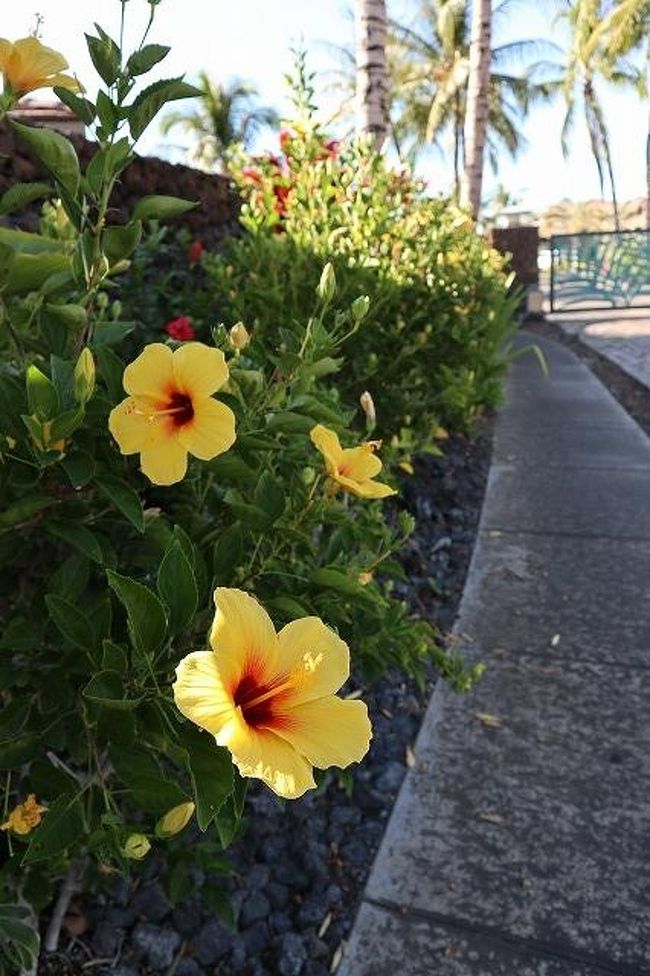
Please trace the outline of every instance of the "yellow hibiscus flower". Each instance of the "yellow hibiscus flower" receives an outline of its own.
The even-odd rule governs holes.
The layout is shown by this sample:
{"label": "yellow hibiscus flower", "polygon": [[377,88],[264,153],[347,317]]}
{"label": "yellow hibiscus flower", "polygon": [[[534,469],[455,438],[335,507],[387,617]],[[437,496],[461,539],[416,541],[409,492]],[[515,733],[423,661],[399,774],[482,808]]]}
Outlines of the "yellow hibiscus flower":
{"label": "yellow hibiscus flower", "polygon": [[62,55],[41,43],[36,37],[31,36],[12,42],[0,37],[0,71],[3,75],[5,88],[9,87],[13,93],[21,95],[37,89],[57,86],[74,91],[81,90],[78,82],[71,76],[59,73],[68,67],[68,63]]}
{"label": "yellow hibiscus flower", "polygon": [[129,396],[110,412],[109,428],[123,454],[140,453],[142,471],[154,484],[169,485],[179,482],[186,474],[188,453],[202,460],[209,460],[229,449],[235,441],[235,417],[229,407],[213,398],[212,394],[227,383],[228,369],[222,351],[199,343],[186,343],[173,351],[164,344],[154,343],[145,347],[144,351],[124,370],[123,385]]}
{"label": "yellow hibiscus flower", "polygon": [[323,455],[328,476],[345,490],[364,498],[382,498],[396,494],[396,490],[386,484],[372,480],[382,470],[382,463],[374,452],[381,447],[381,441],[368,441],[355,448],[342,448],[337,434],[319,423],[310,432],[310,437],[317,450]]}
{"label": "yellow hibiscus flower", "polygon": [[39,825],[42,819],[42,814],[48,809],[38,804],[36,800],[35,794],[29,794],[24,802],[16,806],[9,814],[8,818],[4,823],[0,825],[0,830],[9,830],[18,835],[24,836],[31,832],[35,827]]}
{"label": "yellow hibiscus flower", "polygon": [[342,699],[335,694],[349,677],[349,653],[347,645],[317,617],[307,617],[290,622],[277,633],[268,615],[252,596],[238,589],[218,588],[215,592],[216,611],[210,635],[211,651],[189,653],[179,664],[173,689],[177,707],[192,722],[214,735],[218,745],[227,747],[242,776],[261,779],[279,796],[296,799],[315,786],[312,768],[342,767],[361,760],[368,750],[372,732],[366,706],[362,701]]}

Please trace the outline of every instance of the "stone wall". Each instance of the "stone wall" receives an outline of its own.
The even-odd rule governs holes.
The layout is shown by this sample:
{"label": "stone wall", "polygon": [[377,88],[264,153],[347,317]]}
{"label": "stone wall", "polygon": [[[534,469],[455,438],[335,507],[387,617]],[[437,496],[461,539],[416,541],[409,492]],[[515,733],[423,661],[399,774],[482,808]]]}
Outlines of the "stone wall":
{"label": "stone wall", "polygon": [[491,245],[501,253],[506,253],[510,255],[510,267],[515,273],[517,283],[525,287],[537,285],[539,279],[537,262],[539,235],[537,226],[524,226],[507,228],[492,228],[487,235]]}
{"label": "stone wall", "polygon": [[[225,237],[238,231],[239,200],[225,177],[204,173],[186,166],[148,157],[137,157],[128,169],[122,174],[111,199],[112,211],[109,220],[118,223],[125,221],[138,199],[147,194],[171,195],[200,202],[195,209],[170,223],[188,228],[193,237],[212,247],[218,246]],[[48,180],[47,174],[32,153],[10,129],[0,125],[0,194],[16,181],[27,182]],[[24,214],[12,215],[12,223],[33,231],[38,227],[39,202]],[[74,140],[84,169],[95,151],[95,144],[84,140]]]}

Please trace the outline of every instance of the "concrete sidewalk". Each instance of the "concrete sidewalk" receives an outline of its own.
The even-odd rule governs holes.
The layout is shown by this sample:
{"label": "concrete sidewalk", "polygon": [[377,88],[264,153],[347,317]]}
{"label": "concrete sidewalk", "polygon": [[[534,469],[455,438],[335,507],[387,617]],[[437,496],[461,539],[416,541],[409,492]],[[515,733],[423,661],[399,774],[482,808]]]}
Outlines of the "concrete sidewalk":
{"label": "concrete sidewalk", "polygon": [[477,543],[455,633],[461,651],[489,667],[476,693],[462,698],[437,686],[416,745],[416,764],[405,780],[379,851],[338,976],[650,976],[650,441],[584,365],[567,349],[537,337],[527,337],[544,348],[551,374],[545,380],[532,356],[521,357],[511,368],[507,401],[497,423],[495,451]]}
{"label": "concrete sidewalk", "polygon": [[567,334],[577,336],[585,344],[620,367],[644,385],[650,388],[650,308],[633,308],[591,311],[567,310],[546,316],[547,321],[563,329]]}

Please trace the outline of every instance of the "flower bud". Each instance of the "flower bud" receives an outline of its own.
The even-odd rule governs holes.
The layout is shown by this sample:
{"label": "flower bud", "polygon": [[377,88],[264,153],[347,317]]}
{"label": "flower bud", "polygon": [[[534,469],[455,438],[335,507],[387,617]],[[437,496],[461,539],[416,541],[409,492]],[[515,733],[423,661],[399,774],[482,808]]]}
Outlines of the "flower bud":
{"label": "flower bud", "polygon": [[301,479],[304,485],[308,487],[313,483],[316,475],[314,468],[309,466],[307,466],[302,469],[301,475]]}
{"label": "flower bud", "polygon": [[318,296],[325,305],[328,305],[333,299],[336,289],[336,276],[332,265],[329,261],[323,269],[317,290]]}
{"label": "flower bud", "polygon": [[146,836],[142,834],[131,834],[127,839],[124,845],[123,851],[123,855],[129,859],[137,860],[141,860],[147,855],[151,848],[151,844]]}
{"label": "flower bud", "polygon": [[376,421],[376,411],[373,399],[369,391],[364,391],[361,395],[359,401],[362,409],[366,417],[367,426],[370,428],[374,428]]}
{"label": "flower bud", "polygon": [[366,295],[362,295],[355,299],[350,306],[350,311],[353,319],[356,324],[360,324],[367,315],[370,307],[370,298]]}
{"label": "flower bud", "polygon": [[158,822],[155,829],[156,835],[161,838],[165,838],[173,836],[183,830],[193,815],[195,809],[195,805],[192,801],[187,801],[176,806],[168,811]]}
{"label": "flower bud", "polygon": [[95,385],[95,366],[93,356],[91,350],[86,346],[82,351],[78,359],[74,369],[74,384],[75,396],[79,403],[84,404],[90,399],[94,391]]}
{"label": "flower bud", "polygon": [[372,581],[373,577],[373,572],[361,572],[358,576],[358,581],[362,586],[366,586]]}
{"label": "flower bud", "polygon": [[243,322],[239,321],[229,330],[229,341],[232,347],[239,352],[246,348],[250,342],[250,336]]}

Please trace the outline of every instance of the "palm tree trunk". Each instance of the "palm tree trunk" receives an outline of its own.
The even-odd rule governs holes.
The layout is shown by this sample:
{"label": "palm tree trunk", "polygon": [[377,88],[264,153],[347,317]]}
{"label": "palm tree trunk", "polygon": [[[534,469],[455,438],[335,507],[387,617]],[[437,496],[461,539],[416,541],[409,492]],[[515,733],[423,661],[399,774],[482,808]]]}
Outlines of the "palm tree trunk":
{"label": "palm tree trunk", "polygon": [[483,168],[483,160],[487,126],[491,53],[491,0],[474,0],[473,4],[465,128],[465,147],[466,161],[461,190],[461,204],[469,206],[475,219],[478,215],[481,199]]}
{"label": "palm tree trunk", "polygon": [[460,92],[457,91],[455,95],[454,118],[454,153],[453,157],[454,175],[454,199],[458,202],[460,191],[460,159],[462,132],[462,119],[460,101]]}
{"label": "palm tree trunk", "polygon": [[381,149],[386,137],[388,126],[386,105],[387,97],[387,74],[385,53],[387,20],[385,0],[356,0],[355,13],[356,43],[356,64],[357,68],[356,87],[357,133],[372,135],[377,149]]}

